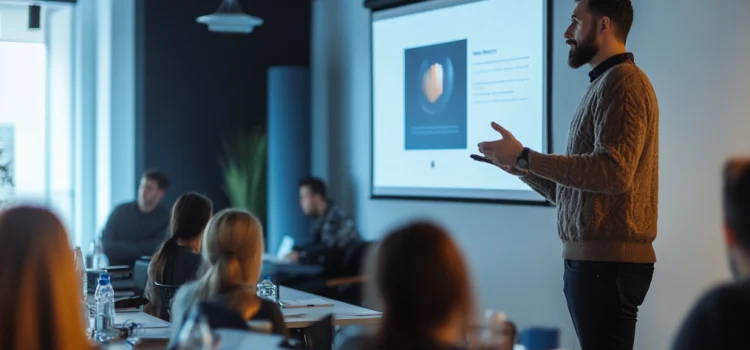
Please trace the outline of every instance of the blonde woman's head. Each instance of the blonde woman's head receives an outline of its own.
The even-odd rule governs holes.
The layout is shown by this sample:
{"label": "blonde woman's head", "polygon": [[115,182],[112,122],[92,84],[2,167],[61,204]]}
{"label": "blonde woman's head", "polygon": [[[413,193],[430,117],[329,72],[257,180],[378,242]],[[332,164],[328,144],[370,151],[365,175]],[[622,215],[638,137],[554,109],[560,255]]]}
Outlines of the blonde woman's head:
{"label": "blonde woman's head", "polygon": [[202,278],[197,295],[199,299],[204,299],[221,294],[240,286],[254,288],[260,275],[262,266],[262,257],[264,248],[263,229],[258,219],[247,211],[232,209],[227,209],[218,213],[210,220],[203,238],[203,254],[210,267],[208,271]]}
{"label": "blonde woman's head", "polygon": [[0,292],[0,325],[0,349],[85,349],[90,347],[85,335],[80,277],[75,274],[74,257],[68,240],[67,233],[59,219],[48,210],[31,207],[16,207],[0,213],[0,239],[3,243],[0,247],[0,267],[0,285],[4,286]]}

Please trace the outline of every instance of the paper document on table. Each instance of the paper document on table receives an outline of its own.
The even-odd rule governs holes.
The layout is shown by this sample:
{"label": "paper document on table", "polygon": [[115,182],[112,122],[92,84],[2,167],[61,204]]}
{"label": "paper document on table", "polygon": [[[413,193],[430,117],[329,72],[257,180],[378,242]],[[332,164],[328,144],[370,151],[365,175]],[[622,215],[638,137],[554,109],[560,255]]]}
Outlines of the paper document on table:
{"label": "paper document on table", "polygon": [[334,306],[332,301],[319,298],[312,299],[306,299],[286,300],[280,301],[281,308],[296,308],[319,307],[330,307]]}
{"label": "paper document on table", "polygon": [[137,308],[116,308],[115,311],[117,313],[138,313],[142,311]]}
{"label": "paper document on table", "polygon": [[378,317],[378,316],[382,317],[382,313],[373,311],[374,312],[364,313],[338,313],[334,314],[337,316],[354,317]]}
{"label": "paper document on table", "polygon": [[[167,328],[171,327],[171,324],[167,322],[161,321],[152,321],[150,322],[134,322],[137,324],[137,328],[140,329],[148,329]],[[118,327],[123,327],[123,324],[115,324],[114,326],[120,328]],[[130,321],[126,323],[130,324]]]}

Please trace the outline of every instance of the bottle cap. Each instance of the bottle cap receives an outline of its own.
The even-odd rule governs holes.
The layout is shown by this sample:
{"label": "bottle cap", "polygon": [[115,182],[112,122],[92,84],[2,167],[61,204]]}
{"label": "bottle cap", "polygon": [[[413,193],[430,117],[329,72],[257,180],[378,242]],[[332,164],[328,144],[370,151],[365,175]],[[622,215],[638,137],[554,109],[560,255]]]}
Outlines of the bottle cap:
{"label": "bottle cap", "polygon": [[104,278],[100,277],[99,281],[98,279],[98,284],[101,286],[109,285],[110,283],[110,279],[108,278]]}
{"label": "bottle cap", "polygon": [[266,275],[262,277],[264,278],[262,279],[266,280],[270,280],[270,276],[268,275]]}

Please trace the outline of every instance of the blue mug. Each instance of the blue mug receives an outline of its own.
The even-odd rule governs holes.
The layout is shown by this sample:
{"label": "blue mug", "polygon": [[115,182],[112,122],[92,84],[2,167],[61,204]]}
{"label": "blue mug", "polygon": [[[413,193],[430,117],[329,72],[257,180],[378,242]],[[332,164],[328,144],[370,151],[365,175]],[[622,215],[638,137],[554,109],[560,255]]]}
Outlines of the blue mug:
{"label": "blue mug", "polygon": [[547,350],[559,348],[559,330],[555,328],[535,327],[531,327],[520,332],[520,343],[528,350]]}

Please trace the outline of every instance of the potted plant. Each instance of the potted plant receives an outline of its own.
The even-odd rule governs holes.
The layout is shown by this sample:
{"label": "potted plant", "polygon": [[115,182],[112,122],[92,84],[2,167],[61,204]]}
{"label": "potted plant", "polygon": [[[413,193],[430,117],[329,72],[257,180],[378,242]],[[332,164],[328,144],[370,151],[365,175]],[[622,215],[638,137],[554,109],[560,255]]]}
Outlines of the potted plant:
{"label": "potted plant", "polygon": [[249,131],[239,130],[230,133],[223,141],[223,153],[218,160],[222,169],[224,181],[222,188],[232,207],[247,210],[256,215],[261,222],[265,222],[266,206],[266,186],[267,138],[264,128],[258,127]]}

